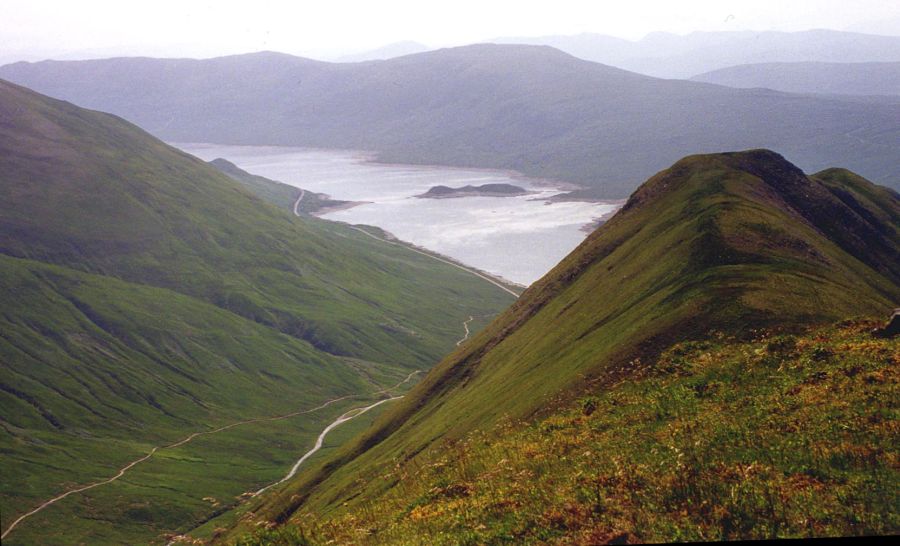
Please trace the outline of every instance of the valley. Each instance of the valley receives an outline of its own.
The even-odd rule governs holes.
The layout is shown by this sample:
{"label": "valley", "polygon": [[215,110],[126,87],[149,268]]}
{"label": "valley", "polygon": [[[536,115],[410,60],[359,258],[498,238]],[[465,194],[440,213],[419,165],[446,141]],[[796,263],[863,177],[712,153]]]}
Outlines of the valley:
{"label": "valley", "polygon": [[[0,340],[3,473],[0,488],[4,544],[111,542],[162,542],[164,536],[193,526],[236,502],[241,495],[278,479],[334,419],[400,383],[401,393],[412,371],[429,367],[460,338],[467,316],[496,314],[514,296],[478,277],[400,245],[388,244],[346,226],[280,211],[202,161],[167,146],[118,118],[84,110],[0,81],[0,172],[7,197],[0,205],[0,290],[4,304]],[[58,500],[23,520],[22,516],[59,496]]]}
{"label": "valley", "polygon": [[[616,4],[440,3],[221,3],[211,6],[165,0],[119,4],[8,0],[9,24],[0,26],[0,99],[0,538],[4,546],[163,545],[245,546],[598,545],[892,536],[900,534],[900,24],[883,2],[805,6],[738,0],[728,4],[645,2]],[[862,34],[855,29],[892,27],[895,35]]]}

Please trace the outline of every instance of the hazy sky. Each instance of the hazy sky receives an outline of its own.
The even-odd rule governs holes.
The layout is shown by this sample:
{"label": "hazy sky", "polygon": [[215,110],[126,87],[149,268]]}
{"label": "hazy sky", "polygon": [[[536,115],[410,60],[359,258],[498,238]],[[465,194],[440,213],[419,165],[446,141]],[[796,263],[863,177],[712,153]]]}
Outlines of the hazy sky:
{"label": "hazy sky", "polygon": [[414,40],[433,47],[464,44],[501,36],[527,36],[597,32],[636,40],[652,31],[667,31],[682,34],[697,30],[803,30],[813,28],[845,29],[900,34],[900,0],[549,0],[446,0],[434,1],[419,0],[219,1],[164,0],[144,1],[101,0],[0,0],[0,58],[67,58],[137,54],[199,56],[266,50],[325,56],[367,49],[402,40]]}

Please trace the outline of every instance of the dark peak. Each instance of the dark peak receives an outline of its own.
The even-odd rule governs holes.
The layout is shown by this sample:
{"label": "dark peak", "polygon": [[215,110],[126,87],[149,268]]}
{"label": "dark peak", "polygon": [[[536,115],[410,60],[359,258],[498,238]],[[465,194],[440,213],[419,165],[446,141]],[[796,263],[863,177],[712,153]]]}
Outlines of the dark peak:
{"label": "dark peak", "polygon": [[774,151],[763,149],[747,150],[749,151],[723,153],[722,155],[732,160],[734,167],[753,175],[776,188],[785,184],[795,184],[800,181],[806,181],[806,175],[802,170]]}
{"label": "dark peak", "polygon": [[752,149],[744,151],[693,155],[681,159],[672,166],[652,177],[634,192],[622,210],[627,210],[648,202],[677,189],[690,180],[692,175],[715,168],[744,172],[752,175],[771,187],[778,193],[782,193],[790,188],[795,188],[789,192],[793,194],[798,186],[810,184],[803,171],[776,152],[766,149]]}

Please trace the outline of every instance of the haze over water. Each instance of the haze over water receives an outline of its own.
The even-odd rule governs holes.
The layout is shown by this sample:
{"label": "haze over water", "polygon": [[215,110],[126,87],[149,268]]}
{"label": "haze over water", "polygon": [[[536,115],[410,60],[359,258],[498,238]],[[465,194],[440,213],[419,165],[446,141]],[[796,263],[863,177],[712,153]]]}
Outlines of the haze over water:
{"label": "haze over water", "polygon": [[[562,189],[548,185],[548,181],[531,179],[499,171],[428,166],[388,165],[367,162],[368,155],[362,152],[321,150],[281,147],[235,146],[204,144],[176,144],[181,149],[208,161],[222,156],[248,172],[343,200],[369,202],[351,208],[323,214],[323,218],[355,224],[366,224],[380,227],[401,239],[448,256],[514,282],[527,285],[540,278],[581,242],[587,234],[581,227],[617,209],[618,204],[589,202],[546,202],[547,198],[560,193]],[[515,197],[464,197],[448,199],[424,199],[413,197],[436,185],[456,187],[489,183],[514,184],[536,193]]]}

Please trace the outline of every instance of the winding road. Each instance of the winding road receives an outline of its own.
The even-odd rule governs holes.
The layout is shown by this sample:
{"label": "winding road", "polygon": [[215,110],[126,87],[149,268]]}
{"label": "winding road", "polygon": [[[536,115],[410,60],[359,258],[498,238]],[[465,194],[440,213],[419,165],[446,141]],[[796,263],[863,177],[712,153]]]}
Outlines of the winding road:
{"label": "winding road", "polygon": [[343,423],[361,415],[374,408],[384,403],[404,398],[402,395],[381,400],[363,408],[357,408],[350,410],[339,417],[322,431],[318,437],[313,448],[308,451],[298,460],[287,474],[280,480],[264,487],[255,492],[252,496],[257,496],[272,487],[282,483],[294,477],[302,464],[322,447],[324,439],[329,432]]}
{"label": "winding road", "polygon": [[[199,436],[215,434],[238,426],[260,422],[281,420],[317,411],[339,401],[355,397],[360,395],[348,395],[329,400],[314,408],[277,416],[251,419],[233,423],[212,430],[195,432],[174,443],[161,446],[155,446],[145,455],[130,462],[118,470],[113,477],[66,491],[44,502],[32,510],[18,517],[0,535],[0,539],[5,539],[21,522],[69,496],[111,483],[119,479],[135,466],[151,458],[157,451],[175,448],[188,443]],[[257,491],[254,495],[258,495],[271,487],[287,481],[295,475],[302,463],[320,449],[327,434],[336,427],[384,403],[400,399],[402,395],[378,401],[365,407],[352,409],[338,417],[321,432],[314,446],[298,460],[285,477]],[[359,227],[350,225],[351,228],[381,242],[402,247],[422,255],[470,273],[494,285],[517,298],[518,294],[494,279],[475,270],[407,245],[379,237]],[[470,333],[468,325],[475,317],[471,316],[463,323],[465,334],[456,344],[458,346],[468,339]],[[293,213],[300,217],[299,206],[306,193],[301,187],[300,194],[293,204]],[[379,391],[373,394],[383,394],[397,388],[408,381],[420,370],[411,373],[402,381],[393,387]]]}
{"label": "winding road", "polygon": [[301,193],[297,198],[293,205],[293,211],[296,216],[300,216],[299,209],[299,205],[305,195],[306,191],[302,188],[300,189]]}
{"label": "winding road", "polygon": [[466,334],[461,339],[457,341],[456,346],[459,346],[469,338],[470,332],[468,325],[475,318],[470,315],[468,319],[463,322],[464,329]]}
{"label": "winding road", "polygon": [[[0,534],[0,539],[5,539],[21,522],[69,496],[111,483],[119,479],[129,470],[135,466],[149,459],[157,452],[164,449],[172,449],[183,445],[200,436],[215,434],[242,425],[255,423],[281,420],[317,411],[339,401],[356,397],[361,395],[347,395],[329,400],[318,406],[307,410],[302,410],[283,415],[251,419],[240,421],[211,430],[195,432],[174,443],[161,446],[154,446],[150,452],[120,468],[113,477],[84,486],[69,490],[44,502],[32,510],[24,514],[12,522],[9,527]],[[327,427],[320,436],[317,446],[312,452],[317,451],[325,434],[336,426],[384,402],[397,399],[402,397],[395,397],[380,401],[367,407],[348,411]],[[416,370],[411,373],[402,381],[392,387],[373,393],[374,395],[383,394],[395,389],[408,382],[413,376],[422,371]],[[360,410],[358,414],[352,415],[341,421],[345,417],[354,412]],[[292,472],[296,472],[302,459],[295,466]]]}

